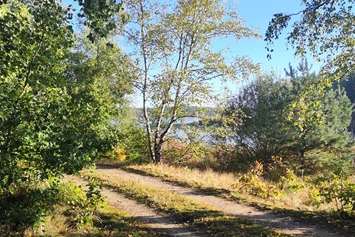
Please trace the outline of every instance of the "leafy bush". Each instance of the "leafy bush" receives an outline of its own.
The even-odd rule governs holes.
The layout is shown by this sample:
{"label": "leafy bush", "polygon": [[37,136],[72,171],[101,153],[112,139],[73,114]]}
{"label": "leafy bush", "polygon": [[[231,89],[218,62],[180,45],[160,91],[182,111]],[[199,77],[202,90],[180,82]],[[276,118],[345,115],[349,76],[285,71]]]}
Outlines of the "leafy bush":
{"label": "leafy bush", "polygon": [[295,175],[294,170],[290,169],[291,168],[286,168],[286,173],[285,175],[280,177],[279,185],[282,190],[286,190],[291,192],[294,193],[298,192],[300,189],[304,188],[304,184],[298,181],[298,177]]}
{"label": "leafy bush", "polygon": [[117,146],[116,147],[112,147],[112,150],[107,153],[108,158],[113,160],[120,161],[125,161],[127,157],[125,149],[121,147]]}
{"label": "leafy bush", "polygon": [[136,109],[130,108],[127,104],[123,104],[114,120],[114,124],[115,134],[117,138],[117,142],[108,154],[109,158],[124,161],[135,163],[141,163],[149,160],[148,155],[148,151],[145,132],[143,127],[137,122],[137,113]]}
{"label": "leafy bush", "polygon": [[[104,154],[114,141],[111,129],[110,122],[117,109],[117,96],[112,93],[111,74],[105,69],[95,66],[94,62],[116,61],[103,56],[104,50],[100,50],[101,55],[91,53],[78,48],[73,50],[75,35],[70,26],[64,10],[56,1],[35,0],[31,1],[13,0],[0,3],[0,35],[1,41],[0,76],[0,197],[1,223],[8,226],[9,230],[21,231],[28,226],[36,225],[53,209],[58,192],[56,184],[50,180],[63,174],[75,173],[91,163],[91,158],[99,154]],[[44,21],[47,27],[42,27]],[[115,76],[119,76],[115,70]]]}
{"label": "leafy bush", "polygon": [[70,225],[71,226],[78,228],[82,227],[84,225],[92,225],[93,221],[94,213],[102,202],[103,202],[103,198],[101,194],[102,189],[101,184],[97,180],[92,177],[88,177],[87,191],[85,192],[81,187],[75,186],[75,183],[61,183],[59,190],[59,202],[65,209],[65,214],[69,217]]}
{"label": "leafy bush", "polygon": [[0,195],[0,236],[17,236],[22,234],[27,228],[32,227],[37,228],[43,225],[44,219],[46,216],[52,214],[54,210],[54,206],[57,202],[58,191],[56,183],[48,181],[49,182],[42,182],[36,185],[29,186],[25,184],[17,184],[22,187],[17,187],[11,195],[8,194]]}
{"label": "leafy bush", "polygon": [[264,172],[263,164],[257,161],[256,160],[254,166],[250,166],[248,173],[244,174],[239,180],[241,187],[240,185],[239,191],[248,193],[255,196],[264,198],[275,197],[279,196],[281,193],[277,186],[268,182],[267,182],[261,178]]}
{"label": "leafy bush", "polygon": [[324,174],[316,179],[315,183],[319,189],[319,194],[323,199],[324,202],[331,203],[335,202],[336,211],[344,215],[345,213],[355,211],[355,183],[349,181],[347,175],[341,174],[332,173],[328,174]]}
{"label": "leafy bush", "polygon": [[52,215],[56,215],[56,210],[59,205],[64,211],[70,221],[69,225],[76,228],[79,228],[84,225],[93,225],[94,212],[103,200],[101,193],[101,186],[99,182],[89,176],[86,192],[79,187],[74,185],[74,183],[61,183],[56,179],[39,182],[35,185],[18,187],[12,195],[0,195],[0,236],[19,236],[26,230],[30,228],[36,230],[41,230],[45,223],[45,217]]}

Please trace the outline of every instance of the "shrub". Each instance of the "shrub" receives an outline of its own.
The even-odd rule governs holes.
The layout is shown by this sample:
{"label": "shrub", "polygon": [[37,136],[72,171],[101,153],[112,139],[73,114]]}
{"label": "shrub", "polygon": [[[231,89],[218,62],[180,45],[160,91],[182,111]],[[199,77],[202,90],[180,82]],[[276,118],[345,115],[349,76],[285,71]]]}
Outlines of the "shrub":
{"label": "shrub", "polygon": [[70,226],[77,228],[81,228],[82,226],[87,225],[91,226],[93,224],[94,212],[103,201],[103,198],[101,194],[101,184],[97,180],[92,177],[88,177],[87,191],[85,192],[82,188],[77,186],[72,182],[68,183],[64,183],[60,184],[59,202],[65,209],[65,213],[68,218],[70,222]]}
{"label": "shrub", "polygon": [[63,209],[65,214],[68,218],[70,227],[80,228],[84,225],[93,225],[94,212],[103,200],[100,192],[101,188],[100,184],[92,178],[89,178],[86,192],[79,187],[74,185],[74,183],[61,183],[57,180],[50,180],[39,182],[35,185],[25,186],[16,189],[16,193],[8,196],[0,196],[0,236],[22,236],[27,229],[32,229],[41,235],[45,222],[46,216],[56,215],[56,209],[58,209],[58,204]]}
{"label": "shrub", "polygon": [[331,203],[335,202],[336,211],[343,215],[348,212],[351,212],[355,210],[355,183],[350,182],[346,176],[333,173],[331,174],[325,174],[319,177],[314,181],[319,188],[319,194],[323,199],[324,202]]}
{"label": "shrub", "polygon": [[254,166],[250,166],[248,173],[243,175],[239,180],[240,184],[239,191],[263,198],[276,197],[280,195],[281,193],[277,186],[263,180],[262,179],[261,177],[264,171],[263,166],[264,165],[257,161],[256,160]]}
{"label": "shrub", "polygon": [[0,236],[20,236],[27,229],[31,227],[38,228],[44,224],[44,218],[49,214],[53,213],[56,202],[57,201],[55,197],[59,194],[54,183],[47,182],[43,182],[39,185],[25,186],[16,189],[16,194],[2,196],[0,200]]}
{"label": "shrub", "polygon": [[127,157],[127,155],[125,149],[118,146],[114,147],[112,147],[112,150],[107,153],[108,158],[113,160],[120,161],[125,161]]}

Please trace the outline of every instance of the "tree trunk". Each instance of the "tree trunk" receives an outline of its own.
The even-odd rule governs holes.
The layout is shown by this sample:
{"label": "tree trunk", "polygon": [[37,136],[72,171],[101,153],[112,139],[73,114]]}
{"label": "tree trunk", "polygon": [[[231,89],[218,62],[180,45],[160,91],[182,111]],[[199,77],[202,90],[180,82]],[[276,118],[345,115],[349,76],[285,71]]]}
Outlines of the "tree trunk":
{"label": "tree trunk", "polygon": [[162,143],[163,142],[159,141],[155,144],[154,145],[154,153],[153,162],[157,164],[161,162],[162,152]]}
{"label": "tree trunk", "polygon": [[301,165],[301,169],[304,170],[305,170],[306,166],[305,168],[306,164],[306,162],[305,151],[301,151],[301,163],[300,161]]}

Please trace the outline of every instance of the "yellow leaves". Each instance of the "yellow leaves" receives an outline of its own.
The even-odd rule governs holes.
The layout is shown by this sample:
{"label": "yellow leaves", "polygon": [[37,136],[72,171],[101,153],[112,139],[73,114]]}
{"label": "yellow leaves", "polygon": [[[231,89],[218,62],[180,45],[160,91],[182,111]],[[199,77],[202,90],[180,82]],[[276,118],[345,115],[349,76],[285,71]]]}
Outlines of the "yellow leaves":
{"label": "yellow leaves", "polygon": [[125,149],[120,147],[113,147],[112,151],[109,152],[108,155],[111,159],[120,161],[124,161],[127,157],[127,155]]}
{"label": "yellow leaves", "polygon": [[25,19],[28,18],[29,14],[28,9],[25,5],[21,3],[16,1],[12,7],[11,8],[9,4],[0,4],[0,19],[4,18],[5,17],[10,13],[14,16],[16,17]]}
{"label": "yellow leaves", "polygon": [[7,4],[4,4],[0,5],[0,19],[4,18],[9,12],[10,10],[8,5]]}

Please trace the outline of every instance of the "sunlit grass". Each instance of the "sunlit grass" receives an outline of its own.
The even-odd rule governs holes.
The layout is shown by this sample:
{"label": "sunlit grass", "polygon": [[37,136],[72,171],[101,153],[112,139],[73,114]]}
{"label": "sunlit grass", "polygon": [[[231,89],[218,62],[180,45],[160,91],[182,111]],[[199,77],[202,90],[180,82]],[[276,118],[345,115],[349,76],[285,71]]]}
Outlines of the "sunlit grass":
{"label": "sunlit grass", "polygon": [[213,208],[192,200],[182,195],[144,185],[138,182],[125,180],[118,178],[113,178],[105,174],[105,172],[95,171],[93,175],[97,178],[102,181],[105,186],[108,186],[125,195],[149,206],[174,216],[188,225],[192,225],[198,228],[208,229],[206,230],[219,236],[288,236],[277,233],[269,228],[264,227],[244,218],[228,215]]}
{"label": "sunlit grass", "polygon": [[118,208],[114,207],[107,203],[104,203],[95,213],[93,219],[93,225],[83,225],[78,228],[72,225],[72,221],[69,216],[67,216],[65,211],[66,207],[57,205],[55,213],[51,216],[46,217],[42,226],[38,229],[29,228],[24,234],[24,236],[49,236],[54,237],[58,236],[75,237],[116,237],[128,237],[126,236],[135,237],[141,236],[152,237],[163,237],[164,235],[151,229],[144,223]]}
{"label": "sunlit grass", "polygon": [[[214,193],[227,198],[235,198],[242,202],[251,203],[259,203],[263,205],[267,204],[271,206],[275,206],[306,211],[325,210],[330,207],[327,205],[322,205],[318,207],[315,205],[309,205],[312,201],[311,187],[305,182],[300,179],[298,181],[300,186],[304,186],[297,191],[297,192],[283,191],[277,197],[261,198],[241,192],[240,190],[243,184],[240,182],[241,174],[225,173],[216,172],[211,169],[208,169],[203,171],[196,169],[190,169],[186,167],[177,167],[160,164],[146,164],[142,165],[131,165],[123,168],[125,169],[164,179],[166,181],[174,182],[186,186],[201,189],[199,190],[213,192]],[[261,179],[265,186],[270,185],[268,181]]]}
{"label": "sunlit grass", "polygon": [[[195,169],[191,169],[187,167],[179,167],[163,164],[157,164],[129,165],[113,161],[104,161],[105,164],[114,167],[126,169],[128,171],[155,177],[180,185],[195,188],[201,191],[216,195],[228,199],[232,199],[238,202],[256,206],[262,209],[273,210],[280,213],[313,222],[326,224],[355,233],[355,224],[353,215],[345,219],[339,217],[339,213],[333,212],[337,209],[335,203],[324,203],[319,195],[319,187],[313,185],[311,181],[312,177],[297,178],[296,183],[299,187],[297,190],[292,191],[281,187],[279,195],[266,197],[259,197],[242,191],[243,184],[240,180],[242,174],[225,173],[221,172],[216,172],[211,169],[203,170]],[[263,185],[279,185],[260,178]]]}

